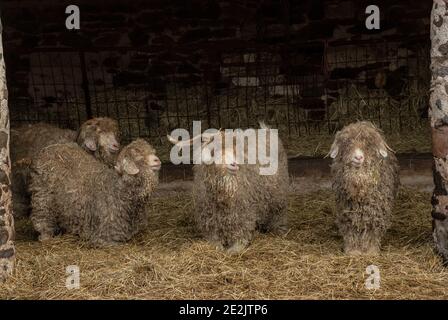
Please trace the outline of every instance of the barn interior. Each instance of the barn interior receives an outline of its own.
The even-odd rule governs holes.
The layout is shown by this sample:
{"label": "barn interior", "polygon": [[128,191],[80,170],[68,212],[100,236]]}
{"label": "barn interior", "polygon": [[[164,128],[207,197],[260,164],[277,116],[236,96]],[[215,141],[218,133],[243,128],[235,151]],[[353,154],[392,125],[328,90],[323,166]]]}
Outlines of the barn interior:
{"label": "barn interior", "polygon": [[[9,97],[11,128],[28,123],[48,122],[63,128],[77,129],[89,117],[107,116],[118,120],[124,144],[142,136],[155,147],[163,162],[160,187],[154,197],[152,218],[147,231],[129,243],[118,248],[96,249],[85,248],[75,237],[63,235],[45,244],[38,243],[28,220],[16,220],[18,257],[17,271],[12,280],[0,289],[0,297],[45,298],[141,298],[160,299],[257,298],[261,299],[328,298],[446,298],[447,273],[432,250],[430,209],[431,173],[431,140],[428,117],[430,73],[430,1],[380,0],[374,2],[380,9],[380,30],[368,30],[365,25],[369,1],[343,0],[197,0],[185,1],[173,0],[129,1],[79,0],[81,26],[79,30],[68,30],[65,26],[67,1],[3,0],[0,5]],[[261,120],[278,129],[288,153],[292,180],[291,205],[289,210],[290,230],[284,238],[259,234],[243,255],[229,256],[217,251],[197,236],[191,222],[191,165],[170,165],[169,154],[171,146],[165,136],[177,127],[192,130],[193,121],[202,120],[202,128],[251,128]],[[380,257],[345,257],[341,249],[341,240],[333,223],[334,201],[330,186],[328,152],[335,133],[345,125],[358,120],[370,120],[380,127],[400,160],[402,187],[394,212],[394,221]],[[83,282],[80,290],[66,290],[65,285],[65,265],[80,265]],[[379,265],[383,279],[381,289],[372,291],[365,288],[366,266]]]}

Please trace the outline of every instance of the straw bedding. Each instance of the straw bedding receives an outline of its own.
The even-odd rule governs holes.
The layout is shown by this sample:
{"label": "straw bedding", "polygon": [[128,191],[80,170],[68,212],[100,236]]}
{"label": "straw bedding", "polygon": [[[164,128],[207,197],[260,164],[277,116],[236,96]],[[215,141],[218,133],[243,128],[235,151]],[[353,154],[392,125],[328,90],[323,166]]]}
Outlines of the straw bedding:
{"label": "straw bedding", "polygon": [[[147,230],[127,244],[104,249],[91,249],[74,237],[68,235],[60,236],[44,244],[37,242],[30,223],[26,220],[17,221],[17,244],[18,256],[16,274],[0,287],[0,298],[51,299],[296,299],[446,299],[448,295],[448,272],[434,253],[432,247],[430,211],[430,194],[402,188],[395,207],[392,227],[387,233],[380,256],[349,257],[342,254],[342,241],[334,224],[334,197],[330,191],[324,190],[309,194],[291,195],[289,212],[290,230],[283,238],[270,235],[257,235],[250,246],[241,255],[231,256],[216,250],[199,237],[192,226],[191,214],[192,204],[189,194],[177,194],[155,198],[151,206],[151,216]],[[381,288],[373,291],[365,289],[366,267],[372,264],[378,266],[381,274]],[[81,269],[80,289],[69,290],[65,288],[66,266],[77,264]]]}

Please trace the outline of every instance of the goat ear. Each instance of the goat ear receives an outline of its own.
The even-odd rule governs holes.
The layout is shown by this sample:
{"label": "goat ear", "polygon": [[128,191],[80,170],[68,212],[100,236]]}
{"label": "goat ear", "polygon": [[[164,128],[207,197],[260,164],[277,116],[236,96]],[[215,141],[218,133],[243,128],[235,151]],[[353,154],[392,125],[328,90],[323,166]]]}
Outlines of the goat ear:
{"label": "goat ear", "polygon": [[130,175],[135,175],[140,171],[137,167],[134,162],[124,158],[121,163],[117,168],[119,172],[123,172],[123,171]]}
{"label": "goat ear", "polygon": [[390,152],[394,153],[394,151],[387,143],[383,143],[385,144],[381,146],[379,150],[380,155],[384,158],[386,158],[388,155],[389,150]]}
{"label": "goat ear", "polygon": [[339,152],[339,148],[336,142],[336,140],[332,145],[329,152],[326,156],[326,157],[330,156],[330,158],[335,159]]}
{"label": "goat ear", "polygon": [[97,144],[95,140],[96,139],[90,138],[86,138],[84,142],[85,147],[91,151],[96,151],[97,149]]}

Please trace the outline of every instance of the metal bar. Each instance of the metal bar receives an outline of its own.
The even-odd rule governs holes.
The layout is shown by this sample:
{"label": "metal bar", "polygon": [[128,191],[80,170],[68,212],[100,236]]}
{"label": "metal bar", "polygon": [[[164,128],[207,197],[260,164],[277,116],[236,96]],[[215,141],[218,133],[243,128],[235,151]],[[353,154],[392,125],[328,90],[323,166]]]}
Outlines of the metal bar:
{"label": "metal bar", "polygon": [[91,100],[89,88],[89,84],[87,74],[87,68],[85,58],[85,53],[81,51],[80,50],[79,54],[81,66],[82,78],[82,88],[84,93],[86,108],[86,112],[88,119],[92,118],[92,113]]}

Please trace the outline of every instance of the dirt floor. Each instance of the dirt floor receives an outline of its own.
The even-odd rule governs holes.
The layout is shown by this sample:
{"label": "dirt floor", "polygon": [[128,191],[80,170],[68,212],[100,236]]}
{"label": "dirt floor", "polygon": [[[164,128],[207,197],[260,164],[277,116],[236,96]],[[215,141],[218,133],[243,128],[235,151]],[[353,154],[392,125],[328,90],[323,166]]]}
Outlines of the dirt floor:
{"label": "dirt floor", "polygon": [[[17,221],[17,246],[18,256],[16,273],[8,282],[0,287],[0,298],[19,299],[246,299],[448,299],[448,270],[443,268],[439,259],[434,253],[432,247],[429,193],[403,189],[396,204],[393,225],[384,242],[382,254],[377,257],[348,257],[341,252],[341,240],[334,225],[334,202],[332,193],[328,190],[292,196],[289,211],[290,231],[284,238],[266,234],[257,235],[249,248],[240,256],[229,256],[212,248],[195,233],[190,217],[192,206],[188,193],[180,194],[173,193],[166,197],[156,197],[151,208],[152,216],[147,231],[125,245],[104,249],[89,249],[73,236],[61,236],[44,244],[37,242],[30,223],[25,220]],[[81,273],[80,289],[69,290],[65,288],[66,276],[65,272],[68,265],[78,265]],[[371,264],[379,267],[381,279],[379,290],[366,290],[365,283],[367,277],[365,269]]]}

